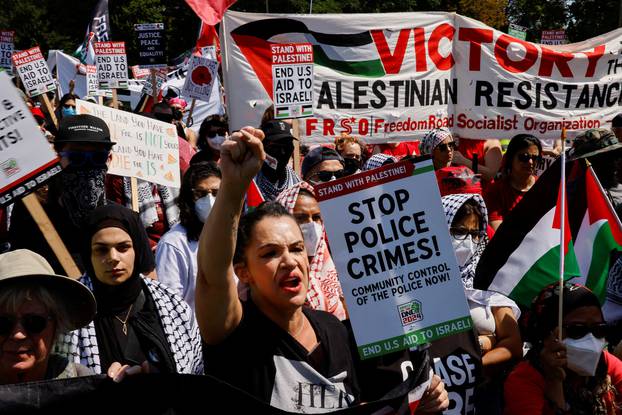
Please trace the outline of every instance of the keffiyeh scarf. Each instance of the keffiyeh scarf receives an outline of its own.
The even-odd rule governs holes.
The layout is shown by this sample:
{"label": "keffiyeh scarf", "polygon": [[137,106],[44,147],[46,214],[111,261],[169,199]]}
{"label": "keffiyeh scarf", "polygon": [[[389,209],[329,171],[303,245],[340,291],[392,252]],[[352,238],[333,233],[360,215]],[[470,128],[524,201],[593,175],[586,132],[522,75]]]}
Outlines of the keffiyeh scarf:
{"label": "keffiyeh scarf", "polygon": [[[158,195],[162,204],[169,230],[174,225],[179,222],[179,209],[174,201],[179,196],[179,189],[169,187],[155,184],[139,179],[138,180],[138,192],[139,214],[141,221],[146,229],[159,220],[156,207],[157,199],[154,195],[152,186],[156,186]],[[123,186],[126,203],[126,207],[131,208],[132,199],[131,178],[127,177],[123,177]]]}
{"label": "keffiyeh scarf", "polygon": [[[319,243],[316,254],[312,259],[310,263],[309,284],[307,295],[307,305],[314,309],[326,311],[334,315],[343,321],[346,317],[345,310],[341,301],[343,294],[341,286],[339,282],[336,269],[329,251],[326,239],[326,234],[322,225],[323,231]],[[312,186],[306,182],[300,182],[281,193],[275,200],[282,205],[292,214],[301,189],[305,189],[314,194],[314,190]]]}
{"label": "keffiyeh scarf", "polygon": [[[198,328],[192,311],[186,302],[164,285],[143,276],[143,280],[154,300],[161,323],[175,361],[177,374],[203,374],[203,362],[201,340]],[[101,368],[95,325],[93,321],[86,326],[68,333],[61,335],[56,343],[55,352],[66,357],[73,362],[82,364],[97,373],[104,373],[108,368]],[[79,280],[92,291],[93,287],[90,277],[85,275]]]}
{"label": "keffiyeh scarf", "polygon": [[274,201],[280,193],[302,181],[301,180],[292,168],[286,165],[286,179],[281,183],[272,183],[261,171],[255,176],[255,181],[263,196],[266,201]]}

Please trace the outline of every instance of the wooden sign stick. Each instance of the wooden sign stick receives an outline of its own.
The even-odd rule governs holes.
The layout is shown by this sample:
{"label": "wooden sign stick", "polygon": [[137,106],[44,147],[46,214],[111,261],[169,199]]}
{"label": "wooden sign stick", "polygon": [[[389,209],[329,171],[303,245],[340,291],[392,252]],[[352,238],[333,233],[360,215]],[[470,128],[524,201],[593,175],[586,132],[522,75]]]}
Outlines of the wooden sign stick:
{"label": "wooden sign stick", "polygon": [[298,140],[294,140],[293,167],[295,172],[300,176],[301,172],[300,153],[300,136],[299,129],[300,127],[298,119],[293,119],[292,125],[293,135]]}
{"label": "wooden sign stick", "polygon": [[191,102],[191,105],[189,110],[188,113],[186,121],[186,125],[188,125],[192,116],[193,112],[195,107],[196,99],[193,98]]}
{"label": "wooden sign stick", "polygon": [[72,257],[40,203],[35,194],[31,193],[23,198],[22,201],[40,230],[65,271],[68,277],[75,279],[80,278],[82,274],[76,265]]}
{"label": "wooden sign stick", "polygon": [[46,93],[43,94],[38,96],[40,101],[45,107],[55,127],[58,128],[58,121],[55,114],[54,110],[48,98]]}
{"label": "wooden sign stick", "polygon": [[113,88],[112,91],[113,109],[118,109],[118,99],[117,92],[116,88]]}
{"label": "wooden sign stick", "polygon": [[131,196],[132,210],[133,210],[138,213],[139,211],[138,189],[138,185],[137,178],[135,177],[131,177],[131,183],[130,181],[131,191]]}
{"label": "wooden sign stick", "polygon": [[155,105],[158,101],[158,97],[159,93],[157,86],[157,82],[156,69],[151,69],[151,78],[152,90],[153,102]]}

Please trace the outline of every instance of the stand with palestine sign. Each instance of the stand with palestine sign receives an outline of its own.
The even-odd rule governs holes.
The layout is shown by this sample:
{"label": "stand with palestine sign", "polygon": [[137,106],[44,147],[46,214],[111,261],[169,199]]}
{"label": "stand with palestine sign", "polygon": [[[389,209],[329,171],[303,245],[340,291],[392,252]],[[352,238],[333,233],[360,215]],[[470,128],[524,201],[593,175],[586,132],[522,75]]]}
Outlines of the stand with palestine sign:
{"label": "stand with palestine sign", "polygon": [[432,163],[428,160],[414,165],[407,161],[394,164],[320,185],[315,188],[330,245],[343,289],[360,356],[365,359],[398,351],[471,329],[472,324],[460,274],[443,211]]}

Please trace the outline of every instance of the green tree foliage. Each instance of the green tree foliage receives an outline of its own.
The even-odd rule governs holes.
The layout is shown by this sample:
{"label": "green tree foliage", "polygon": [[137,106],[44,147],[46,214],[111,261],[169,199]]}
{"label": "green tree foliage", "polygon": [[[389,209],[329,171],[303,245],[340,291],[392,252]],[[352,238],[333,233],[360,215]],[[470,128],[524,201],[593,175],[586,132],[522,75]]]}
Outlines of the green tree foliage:
{"label": "green tree foliage", "polygon": [[576,0],[569,5],[569,12],[572,17],[569,22],[567,30],[569,39],[574,42],[582,41],[613,30],[618,27],[618,21],[620,4],[620,0]]}
{"label": "green tree foliage", "polygon": [[549,30],[565,28],[569,17],[567,4],[567,0],[510,0],[507,11],[508,20],[512,23],[517,24],[528,28],[527,41],[540,42],[541,30]]}

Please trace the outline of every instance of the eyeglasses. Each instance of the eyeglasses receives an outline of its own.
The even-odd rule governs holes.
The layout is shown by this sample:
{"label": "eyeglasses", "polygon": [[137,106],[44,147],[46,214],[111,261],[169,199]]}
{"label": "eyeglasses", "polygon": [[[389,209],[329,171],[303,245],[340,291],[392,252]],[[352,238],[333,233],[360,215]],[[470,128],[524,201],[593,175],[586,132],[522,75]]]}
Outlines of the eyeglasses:
{"label": "eyeglasses", "polygon": [[595,337],[600,338],[604,338],[608,334],[609,330],[609,326],[605,323],[598,323],[589,325],[581,324],[572,324],[564,325],[563,328],[564,328],[566,337],[574,339],[579,339],[591,332]]}
{"label": "eyeglasses", "polygon": [[33,335],[39,334],[47,327],[48,321],[52,321],[52,317],[48,316],[43,316],[35,314],[25,314],[18,319],[16,316],[0,315],[0,336],[9,336],[13,331],[18,320],[21,325],[28,334]]}
{"label": "eyeglasses", "polygon": [[214,138],[216,135],[225,136],[228,131],[227,128],[222,127],[220,128],[214,129],[210,129],[207,133],[207,137],[212,138]]}
{"label": "eyeglasses", "polygon": [[192,189],[193,195],[195,199],[196,200],[200,199],[210,194],[214,197],[216,197],[218,192],[218,189],[210,189],[206,190]]}
{"label": "eyeglasses", "polygon": [[76,167],[80,167],[89,164],[93,166],[100,167],[105,166],[109,156],[109,151],[61,151],[58,153],[62,158],[66,158],[72,166]]}
{"label": "eyeglasses", "polygon": [[470,235],[472,239],[477,240],[483,236],[484,232],[477,230],[471,230],[466,228],[460,227],[451,227],[450,230],[452,236],[457,240],[464,240]]}
{"label": "eyeglasses", "polygon": [[457,148],[457,143],[456,145],[455,141],[452,141],[448,143],[443,143],[439,144],[436,148],[437,148],[442,152],[447,152],[449,149],[454,150]]}
{"label": "eyeglasses", "polygon": [[345,169],[340,169],[342,170],[332,171],[321,171],[317,172],[310,176],[310,178],[317,178],[316,182],[317,181],[322,182],[326,182],[330,181],[334,178],[337,179],[345,176],[346,174]]}
{"label": "eyeglasses", "polygon": [[535,163],[537,163],[541,160],[541,156],[527,153],[519,153],[521,154],[517,154],[517,157],[520,162],[526,163],[530,161],[530,160]]}

